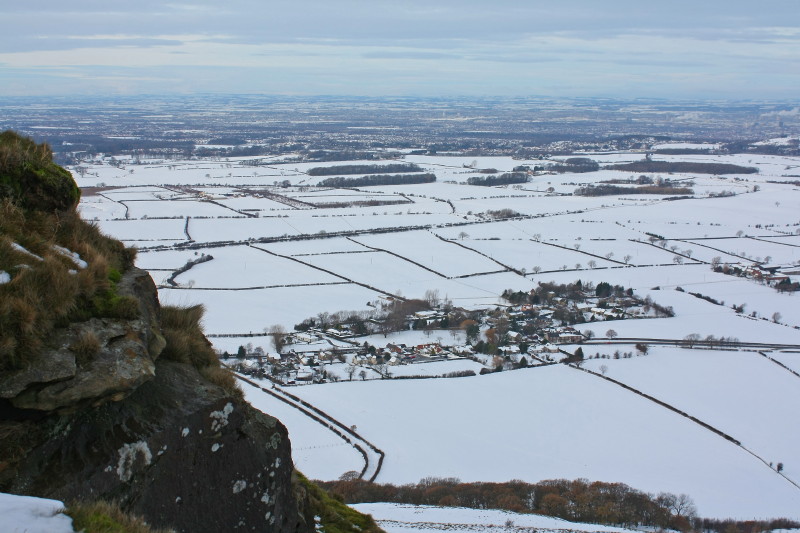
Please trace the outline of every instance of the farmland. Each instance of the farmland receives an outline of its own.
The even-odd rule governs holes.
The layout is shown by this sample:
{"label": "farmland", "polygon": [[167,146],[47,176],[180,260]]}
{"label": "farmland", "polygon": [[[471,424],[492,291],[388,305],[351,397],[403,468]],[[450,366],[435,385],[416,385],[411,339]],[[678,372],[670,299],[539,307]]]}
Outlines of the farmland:
{"label": "farmland", "polygon": [[[383,164],[410,163],[436,176],[436,182],[332,188],[316,186],[329,176],[357,179],[358,175],[336,173],[335,166],[375,165],[373,160],[319,162],[241,157],[198,159],[118,158],[98,157],[82,161],[77,181],[85,189],[80,212],[107,233],[138,249],[138,265],[152,273],[163,305],[206,305],[205,329],[218,351],[235,354],[241,346],[243,366],[292,367],[295,384],[308,375],[307,386],[276,385],[341,422],[386,454],[375,480],[403,484],[429,476],[456,477],[466,481],[537,481],[550,478],[582,478],[623,482],[644,491],[688,493],[703,516],[745,518],[800,517],[800,456],[797,446],[800,340],[800,314],[796,291],[779,291],[767,276],[784,276],[796,281],[800,267],[800,189],[788,182],[800,159],[790,156],[747,154],[648,155],[635,151],[579,154],[600,163],[596,172],[566,173],[531,171],[525,183],[493,187],[468,185],[469,178],[559,164],[568,156],[526,160],[504,156],[414,155],[398,150]],[[601,303],[611,310],[629,294],[640,303],[647,299],[673,311],[675,316],[592,311],[598,300],[580,310],[575,342],[559,344],[546,357],[536,350],[548,342],[542,338],[508,339],[484,350],[455,350],[467,344],[466,318],[476,323],[479,339],[489,341],[501,313],[523,313],[501,296],[505,290],[529,294],[543,283],[572,284],[580,280],[582,287],[620,286],[620,300]],[[297,466],[312,478],[329,479],[364,468],[364,458],[345,441],[286,402],[245,383],[246,397],[259,408],[278,415],[290,430]],[[705,162],[757,168],[757,174],[647,173],[647,178],[691,182],[692,195],[574,196],[576,189],[641,175],[602,167],[647,159],[666,162]],[[412,301],[428,301],[431,315],[407,315],[390,331],[382,311]],[[283,362],[276,352],[270,331],[277,326],[288,333],[311,318],[311,330],[287,335]],[[729,275],[712,269],[715,264],[764,269],[762,278]],[[363,332],[342,321],[321,329],[315,326],[344,315],[359,317]],[[554,304],[535,303],[540,319],[558,311]],[[309,169],[335,167],[313,177]],[[259,382],[265,389],[275,386],[263,376]],[[388,343],[400,349],[392,360]],[[649,344],[646,355],[634,346]],[[580,346],[583,359],[571,357]]]}

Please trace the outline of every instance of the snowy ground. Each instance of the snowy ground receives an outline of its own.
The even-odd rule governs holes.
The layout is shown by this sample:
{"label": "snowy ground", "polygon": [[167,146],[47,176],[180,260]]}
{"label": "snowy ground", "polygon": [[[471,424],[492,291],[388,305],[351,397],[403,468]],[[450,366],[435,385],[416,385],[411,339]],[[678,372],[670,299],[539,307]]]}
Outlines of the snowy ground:
{"label": "snowy ground", "polygon": [[[386,452],[386,459],[377,481],[400,483],[416,482],[427,476],[460,478],[464,481],[507,481],[515,478],[530,482],[555,478],[582,478],[624,482],[642,491],[690,493],[702,515],[746,518],[776,516],[798,516],[800,491],[751,454],[693,422],[605,380],[561,365],[464,378],[351,382],[293,388],[291,392],[324,409],[345,424],[356,424],[361,434]],[[307,475],[316,474],[308,466]],[[292,419],[284,421],[291,428]]]}
{"label": "snowy ground", "polygon": [[53,500],[0,493],[0,529],[5,533],[73,533],[72,519],[62,513],[65,507],[62,502]]}
{"label": "snowy ground", "polygon": [[[611,328],[621,337],[682,339],[690,334],[800,345],[800,295],[780,293],[756,281],[714,273],[708,264],[716,257],[728,263],[761,261],[800,271],[800,188],[779,183],[795,158],[746,154],[721,156],[701,154],[652,156],[658,160],[732,163],[759,168],[760,173],[738,176],[674,175],[669,178],[694,180],[695,198],[670,201],[659,195],[571,196],[577,187],[639,176],[607,169],[585,174],[537,175],[521,186],[481,187],[466,184],[482,168],[509,172],[516,166],[538,162],[492,157],[406,156],[437,177],[436,183],[363,187],[359,191],[304,188],[320,181],[304,173],[320,163],[279,163],[253,168],[245,158],[222,161],[175,161],[118,167],[92,163],[78,185],[114,187],[83,198],[79,209],[105,232],[141,249],[137,262],[163,284],[173,271],[204,253],[215,257],[176,277],[180,287],[159,289],[162,304],[206,304],[205,329],[210,334],[250,334],[278,324],[288,328],[322,312],[365,311],[390,294],[421,299],[429,289],[465,308],[498,306],[504,289],[530,291],[540,282],[608,281],[675,309],[676,317],[579,324],[602,339]],[[796,406],[800,400],[800,378],[753,352],[714,352],[653,346],[646,358],[587,360],[587,368],[606,366],[607,375],[677,407],[741,440],[753,455],[691,421],[599,377],[563,365],[456,379],[348,381],[341,364],[328,366],[344,382],[292,388],[295,393],[346,422],[387,453],[378,481],[415,482],[426,476],[452,476],[467,481],[539,480],[556,477],[622,481],[640,490],[691,494],[704,516],[749,518],[800,517],[800,490],[768,466],[782,461],[785,475],[800,484]],[[259,408],[277,414],[290,430],[297,465],[313,478],[334,479],[347,470],[360,470],[360,455],[289,407],[255,390],[246,395]],[[459,370],[479,370],[480,364],[462,360],[392,368],[395,375],[440,375]],[[372,336],[358,342],[419,344],[436,339],[414,331],[388,336]],[[271,349],[266,337],[214,337],[215,345],[232,353],[247,341]],[[642,159],[642,153],[592,155],[601,165]],[[768,354],[790,369],[800,372],[798,353]],[[514,210],[524,218],[492,220],[489,211]],[[617,347],[587,346],[584,352],[613,354]],[[692,291],[725,303],[719,306],[688,294]],[[443,333],[443,343],[463,343]],[[745,304],[745,313],[734,313],[733,305]],[[256,197],[256,189],[278,196]],[[286,179],[291,187],[271,187]],[[709,197],[727,191],[736,196]],[[649,242],[664,238],[664,247]]]}
{"label": "snowy ground", "polygon": [[413,532],[420,533],[459,530],[487,533],[527,532],[532,529],[548,533],[571,531],[578,532],[626,533],[633,530],[594,524],[577,523],[555,518],[532,514],[522,514],[505,511],[451,507],[418,506],[387,503],[363,503],[350,506],[363,513],[372,515],[380,527],[388,533],[400,533]]}

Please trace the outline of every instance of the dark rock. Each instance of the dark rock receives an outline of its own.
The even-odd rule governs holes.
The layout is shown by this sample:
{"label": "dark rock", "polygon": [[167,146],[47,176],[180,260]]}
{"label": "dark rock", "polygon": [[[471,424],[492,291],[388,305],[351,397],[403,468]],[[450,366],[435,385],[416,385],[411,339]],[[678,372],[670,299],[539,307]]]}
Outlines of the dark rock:
{"label": "dark rock", "polygon": [[190,365],[158,360],[155,378],[141,386],[125,400],[79,411],[71,416],[51,415],[33,425],[25,443],[26,453],[10,467],[0,471],[0,490],[65,500],[82,499],[115,499],[126,510],[143,516],[152,526],[173,528],[181,532],[251,531],[304,532],[314,530],[295,498],[291,480],[293,468],[287,431],[279,421],[260,412],[206,381]]}

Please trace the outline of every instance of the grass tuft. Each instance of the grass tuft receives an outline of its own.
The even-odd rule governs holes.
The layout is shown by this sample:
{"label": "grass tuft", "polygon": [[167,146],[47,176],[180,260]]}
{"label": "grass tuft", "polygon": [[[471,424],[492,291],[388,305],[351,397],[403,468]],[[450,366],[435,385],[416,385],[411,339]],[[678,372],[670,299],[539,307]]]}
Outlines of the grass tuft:
{"label": "grass tuft", "polygon": [[100,352],[100,343],[96,335],[90,331],[84,331],[79,336],[68,348],[76,355],[76,359],[79,365],[84,365],[93,359]]}
{"label": "grass tuft", "polygon": [[295,488],[300,500],[305,492],[308,498],[313,514],[321,518],[322,528],[326,533],[352,533],[356,530],[360,533],[383,533],[377,525],[371,515],[365,515],[349,507],[329,494],[309,480],[299,472],[295,471],[293,477]]}
{"label": "grass tuft", "polygon": [[[139,316],[139,303],[134,297],[117,295],[116,286],[125,271],[132,266],[136,251],[125,248],[120,242],[104,236],[97,227],[82,220],[75,211],[49,212],[25,209],[8,198],[0,198],[0,269],[10,275],[10,281],[0,285],[0,371],[23,368],[27,361],[41,351],[54,328],[95,317],[130,319]],[[79,254],[89,265],[81,269],[70,259],[54,250],[54,245],[61,246]]]}
{"label": "grass tuft", "polygon": [[171,529],[155,529],[151,527],[140,517],[123,512],[118,505],[102,501],[94,502],[72,502],[64,512],[73,519],[73,526],[75,530],[87,533],[175,533]]}
{"label": "grass tuft", "polygon": [[242,399],[243,394],[230,371],[220,366],[219,358],[210,343],[203,334],[202,327],[202,320],[205,309],[201,304],[187,307],[162,306],[160,314],[162,333],[166,341],[166,345],[160,356],[166,359],[182,363],[190,364],[199,370],[206,380],[221,387],[234,397]]}

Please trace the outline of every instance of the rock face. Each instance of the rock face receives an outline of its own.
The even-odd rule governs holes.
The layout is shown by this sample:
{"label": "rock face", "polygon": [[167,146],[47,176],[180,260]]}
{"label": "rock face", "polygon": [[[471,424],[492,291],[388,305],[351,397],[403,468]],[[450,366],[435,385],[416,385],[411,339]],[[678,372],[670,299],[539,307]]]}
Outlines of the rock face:
{"label": "rock face", "polygon": [[[19,218],[18,228],[33,211],[56,212],[69,218],[35,216],[45,241],[59,232],[43,224],[56,224],[71,237],[94,242],[88,249],[99,257],[102,276],[118,283],[105,293],[91,292],[86,298],[101,298],[67,316],[68,307],[36,323],[49,338],[27,336],[17,326],[32,326],[31,320],[6,320],[15,336],[11,345],[23,341],[30,352],[19,364],[0,366],[0,379],[0,491],[63,500],[114,500],[125,510],[142,516],[150,525],[188,532],[267,531],[285,533],[314,533],[316,516],[335,516],[334,504],[309,497],[309,481],[296,482],[287,430],[281,423],[246,404],[231,378],[222,369],[198,327],[163,321],[171,344],[169,348],[161,329],[162,313],[153,281],[146,272],[131,267],[133,256],[122,245],[81,226],[74,210],[80,194],[68,171],[54,164],[48,147],[8,131],[0,134],[0,202]],[[41,307],[53,305],[43,295],[59,285],[43,284],[43,289],[15,296],[21,303],[40,297]],[[51,326],[66,317],[136,317],[132,318],[92,318],[55,329]],[[357,528],[348,518],[338,530],[372,532],[378,529]],[[52,294],[78,306],[76,293]],[[177,357],[177,346],[195,352]],[[70,226],[62,226],[60,220],[73,220]]]}
{"label": "rock face", "polygon": [[[154,376],[155,360],[166,344],[158,326],[158,304],[155,287],[148,273],[135,268],[127,271],[120,282],[118,291],[122,295],[135,297],[139,302],[139,318],[130,320],[116,319],[92,319],[57,330],[49,343],[53,348],[40,354],[23,369],[0,374],[0,398],[8,399],[16,408],[50,411],[61,409],[73,410],[86,404],[98,405],[109,400],[119,401]],[[75,347],[78,340],[90,337],[96,342],[96,352],[81,358]]]}
{"label": "rock face", "polygon": [[144,516],[151,525],[172,528],[184,532],[215,531],[312,531],[313,525],[299,510],[292,488],[293,467],[287,430],[275,419],[263,414],[206,381],[189,365],[160,360],[155,367],[155,378],[141,386],[125,400],[83,410],[71,416],[51,415],[36,423],[31,446],[11,479],[0,470],[0,487],[7,492],[33,494],[58,499],[115,499],[125,509]]}
{"label": "rock face", "polygon": [[[143,516],[152,526],[173,528],[179,532],[264,531],[309,533],[314,530],[314,515],[305,499],[295,495],[290,444],[285,427],[277,420],[258,411],[229,391],[208,381],[193,365],[157,358],[166,344],[159,327],[159,306],[155,287],[147,272],[131,268],[117,285],[119,294],[134,296],[140,304],[138,319],[90,319],[58,330],[49,344],[53,347],[22,370],[0,373],[0,491],[65,500],[115,500],[125,510]],[[97,340],[97,351],[88,358],[75,353],[74,342],[90,334]]]}

